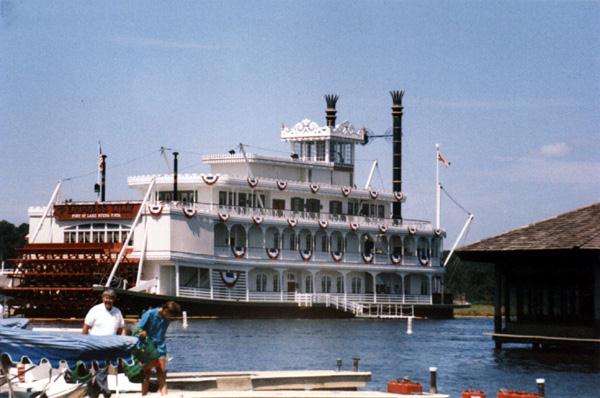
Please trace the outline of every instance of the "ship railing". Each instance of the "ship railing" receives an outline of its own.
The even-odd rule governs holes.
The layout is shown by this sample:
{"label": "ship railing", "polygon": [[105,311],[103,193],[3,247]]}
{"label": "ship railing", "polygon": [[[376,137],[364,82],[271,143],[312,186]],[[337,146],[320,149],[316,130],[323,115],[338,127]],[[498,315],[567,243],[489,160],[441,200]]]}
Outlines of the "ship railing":
{"label": "ship railing", "polygon": [[424,220],[410,219],[399,220],[372,216],[356,215],[322,212],[315,212],[295,210],[288,210],[267,208],[221,205],[206,203],[196,203],[193,205],[199,212],[215,214],[219,212],[225,213],[231,216],[246,217],[259,216],[268,219],[282,219],[286,221],[289,219],[295,219],[305,221],[325,220],[335,223],[355,223],[361,225],[371,225],[378,226],[382,225],[395,226],[413,226],[419,228],[431,226],[430,222]]}
{"label": "ship railing", "polygon": [[[278,260],[316,262],[331,263],[335,262],[330,252],[326,251],[313,251],[311,257],[307,259],[303,259],[298,250],[283,249],[279,251]],[[387,253],[380,253],[373,256],[373,264],[402,266],[421,267],[421,264],[416,256],[407,255],[403,256],[400,264],[392,264],[390,257]],[[258,259],[270,259],[264,247],[249,247],[241,258]],[[366,264],[360,253],[352,252],[343,253],[340,263],[362,264]],[[214,245],[214,254],[217,257],[230,258],[236,258],[233,253],[230,247],[225,245]],[[439,257],[434,257],[430,259],[430,264],[439,264]]]}
{"label": "ship railing", "polygon": [[353,312],[358,311],[366,304],[432,304],[432,297],[429,295],[419,295],[363,294],[325,293],[274,292],[264,292],[250,291],[242,289],[214,288],[212,290],[208,288],[201,288],[187,287],[179,286],[179,296],[207,299],[236,301],[259,302],[294,302],[301,306],[305,306],[309,307],[316,303],[323,304],[328,307],[332,306]]}

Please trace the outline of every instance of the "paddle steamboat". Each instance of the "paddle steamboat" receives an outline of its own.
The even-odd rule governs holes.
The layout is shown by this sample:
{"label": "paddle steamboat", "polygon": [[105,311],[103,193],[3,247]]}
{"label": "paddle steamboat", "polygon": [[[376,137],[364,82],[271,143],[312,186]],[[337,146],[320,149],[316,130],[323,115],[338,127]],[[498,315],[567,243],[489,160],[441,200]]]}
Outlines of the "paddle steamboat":
{"label": "paddle steamboat", "polygon": [[189,315],[233,317],[306,317],[403,316],[409,308],[412,315],[452,316],[452,303],[443,293],[444,270],[440,262],[445,232],[428,222],[403,217],[401,205],[407,199],[401,188],[402,92],[392,92],[394,179],[392,191],[376,191],[369,182],[360,189],[355,180],[355,152],[368,138],[366,129],[357,129],[348,122],[336,124],[336,96],[328,94],[325,126],[306,119],[281,130],[281,139],[290,144],[290,156],[277,157],[251,153],[242,145],[228,153],[204,156],[202,161],[210,167],[210,174],[178,174],[175,151],[173,173],[166,175],[142,175],[129,177],[127,184],[139,194],[139,200],[126,202],[104,201],[104,181],[100,201],[88,203],[59,201],[60,183],[47,206],[29,208],[30,231],[29,242],[13,262],[15,268],[10,274],[11,283],[3,291],[13,309],[29,316],[82,316],[98,296],[97,290],[107,285],[118,288],[120,307],[127,313],[137,314],[146,307],[171,299],[179,301]]}

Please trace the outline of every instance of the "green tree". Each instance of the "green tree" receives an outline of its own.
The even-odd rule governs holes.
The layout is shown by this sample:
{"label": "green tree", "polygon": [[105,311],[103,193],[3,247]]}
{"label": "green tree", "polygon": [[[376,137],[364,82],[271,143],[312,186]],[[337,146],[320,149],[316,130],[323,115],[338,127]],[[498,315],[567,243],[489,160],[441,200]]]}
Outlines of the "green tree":
{"label": "green tree", "polygon": [[495,286],[494,275],[494,264],[461,261],[458,257],[453,257],[447,267],[447,271],[445,279],[445,285],[446,291],[453,294],[455,298],[464,295],[466,300],[474,304],[493,304],[493,299]]}
{"label": "green tree", "polygon": [[29,225],[25,223],[18,226],[18,227],[8,221],[2,220],[0,223],[0,259],[5,261],[8,259],[15,258],[17,254],[16,249],[24,246],[26,242],[25,236],[28,234],[29,229]]}

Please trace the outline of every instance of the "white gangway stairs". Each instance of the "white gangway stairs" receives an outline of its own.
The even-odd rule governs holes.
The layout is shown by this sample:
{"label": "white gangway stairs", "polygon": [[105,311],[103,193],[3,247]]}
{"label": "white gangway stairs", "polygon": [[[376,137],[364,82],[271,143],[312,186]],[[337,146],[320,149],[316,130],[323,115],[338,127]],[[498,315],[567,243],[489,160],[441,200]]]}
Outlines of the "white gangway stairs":
{"label": "white gangway stairs", "polygon": [[403,319],[414,318],[414,305],[410,305],[395,303],[367,303],[350,300],[344,298],[336,295],[322,294],[308,294],[296,293],[295,300],[299,306],[309,307],[316,303],[324,303],[326,307],[333,307],[339,310],[352,313],[356,318],[397,319]]}
{"label": "white gangway stairs", "polygon": [[414,305],[407,305],[392,303],[367,303],[362,305],[362,309],[361,313],[356,315],[357,317],[362,318],[393,319],[403,319],[414,318]]}

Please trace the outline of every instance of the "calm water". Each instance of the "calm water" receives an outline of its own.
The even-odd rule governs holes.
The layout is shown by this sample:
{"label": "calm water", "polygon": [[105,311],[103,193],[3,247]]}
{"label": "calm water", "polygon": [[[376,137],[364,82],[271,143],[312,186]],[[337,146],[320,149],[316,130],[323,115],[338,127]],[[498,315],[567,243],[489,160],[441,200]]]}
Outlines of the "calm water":
{"label": "calm water", "polygon": [[600,356],[594,355],[536,352],[516,346],[495,353],[491,338],[481,334],[494,328],[491,319],[424,320],[413,322],[413,335],[406,335],[406,321],[351,320],[198,320],[190,321],[189,329],[182,329],[180,321],[171,325],[167,344],[173,359],[169,364],[169,369],[175,371],[270,370],[335,369],[335,358],[343,358],[343,369],[351,369],[352,357],[361,357],[360,369],[371,371],[373,376],[369,389],[385,390],[387,381],[394,378],[408,376],[429,388],[429,366],[438,367],[438,390],[458,398],[462,390],[468,388],[482,389],[492,398],[500,387],[536,391],[535,378],[546,378],[546,397],[600,397]]}

